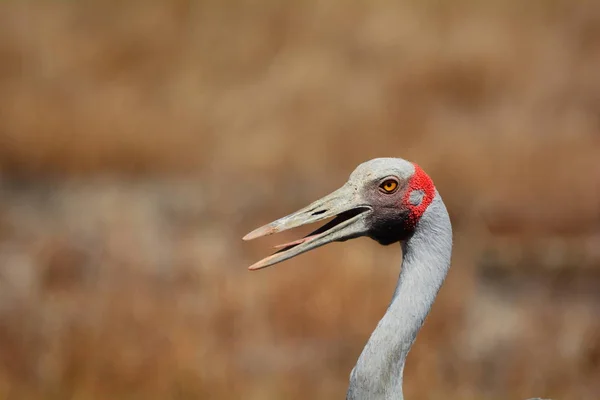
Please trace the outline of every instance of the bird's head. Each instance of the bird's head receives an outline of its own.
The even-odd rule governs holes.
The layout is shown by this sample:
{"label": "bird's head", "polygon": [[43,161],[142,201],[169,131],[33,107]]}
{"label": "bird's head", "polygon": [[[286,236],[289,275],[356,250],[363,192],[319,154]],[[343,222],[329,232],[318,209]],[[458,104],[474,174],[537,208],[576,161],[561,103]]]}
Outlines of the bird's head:
{"label": "bird's head", "polygon": [[248,267],[252,270],[268,267],[329,243],[367,236],[384,245],[408,239],[414,231],[421,217],[435,196],[435,188],[430,178],[418,165],[399,158],[377,158],[361,164],[353,171],[348,180],[342,187],[302,209],[259,228],[246,235],[243,239],[250,240],[330,218],[333,219],[304,238],[278,246],[281,250]]}

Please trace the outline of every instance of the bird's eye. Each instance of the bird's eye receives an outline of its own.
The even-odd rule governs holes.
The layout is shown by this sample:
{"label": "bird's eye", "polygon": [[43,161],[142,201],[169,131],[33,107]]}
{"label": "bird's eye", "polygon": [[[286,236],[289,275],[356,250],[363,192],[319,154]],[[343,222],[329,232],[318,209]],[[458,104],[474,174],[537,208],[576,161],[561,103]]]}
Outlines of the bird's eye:
{"label": "bird's eye", "polygon": [[380,186],[381,189],[386,193],[392,193],[397,189],[398,185],[397,181],[393,179],[388,179],[383,182]]}

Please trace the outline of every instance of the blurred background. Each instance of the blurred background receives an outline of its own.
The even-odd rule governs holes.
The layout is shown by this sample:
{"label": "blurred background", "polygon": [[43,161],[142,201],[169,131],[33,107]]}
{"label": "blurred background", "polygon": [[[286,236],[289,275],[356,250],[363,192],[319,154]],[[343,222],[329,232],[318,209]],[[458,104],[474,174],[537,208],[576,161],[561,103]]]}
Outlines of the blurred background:
{"label": "blurred background", "polygon": [[300,237],[299,231],[247,243],[240,238],[253,229],[308,204],[341,185],[358,163],[379,156],[399,156],[419,163],[434,180],[451,213],[455,235],[453,268],[407,361],[404,392],[408,399],[522,399],[539,396],[561,399],[598,399],[600,384],[600,2],[582,0],[403,0],[336,0],[71,1],[1,1],[0,6],[0,399],[344,399],[350,370],[391,299],[401,261],[400,246],[381,247],[367,238],[331,245],[255,274],[245,268],[270,252],[271,245]]}

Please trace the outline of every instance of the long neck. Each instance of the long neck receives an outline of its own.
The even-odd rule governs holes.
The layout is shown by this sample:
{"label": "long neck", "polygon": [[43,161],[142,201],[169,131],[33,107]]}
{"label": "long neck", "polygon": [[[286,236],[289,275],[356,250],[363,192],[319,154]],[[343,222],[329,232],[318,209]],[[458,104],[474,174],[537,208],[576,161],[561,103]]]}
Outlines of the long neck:
{"label": "long neck", "polygon": [[400,274],[394,295],[386,313],[380,321],[371,336],[351,373],[347,399],[403,399],[402,391],[403,371],[406,358],[445,278],[450,265],[452,242],[452,231],[449,217],[442,199],[436,191],[436,196],[421,218],[412,237],[402,244],[403,252],[403,260]]}

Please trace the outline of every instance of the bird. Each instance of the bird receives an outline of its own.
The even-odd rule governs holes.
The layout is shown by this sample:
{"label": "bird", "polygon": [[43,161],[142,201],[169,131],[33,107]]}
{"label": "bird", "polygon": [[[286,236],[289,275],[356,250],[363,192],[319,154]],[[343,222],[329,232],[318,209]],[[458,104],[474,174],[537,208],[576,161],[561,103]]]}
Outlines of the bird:
{"label": "bird", "polygon": [[432,180],[419,165],[401,158],[385,157],[372,159],[357,166],[340,188],[299,210],[254,230],[243,237],[245,241],[332,218],[330,221],[301,239],[275,246],[280,250],[250,266],[249,270],[260,270],[333,242],[340,242],[366,236],[385,246],[400,242],[403,255],[400,272],[392,298],[385,313],[370,336],[350,374],[346,400],[403,399],[403,373],[407,357],[444,281],[450,269],[453,243],[452,225],[448,211]]}

